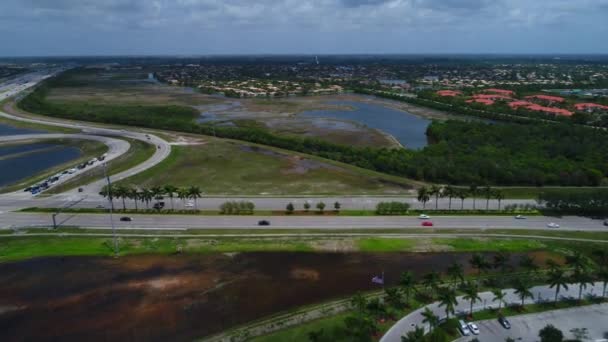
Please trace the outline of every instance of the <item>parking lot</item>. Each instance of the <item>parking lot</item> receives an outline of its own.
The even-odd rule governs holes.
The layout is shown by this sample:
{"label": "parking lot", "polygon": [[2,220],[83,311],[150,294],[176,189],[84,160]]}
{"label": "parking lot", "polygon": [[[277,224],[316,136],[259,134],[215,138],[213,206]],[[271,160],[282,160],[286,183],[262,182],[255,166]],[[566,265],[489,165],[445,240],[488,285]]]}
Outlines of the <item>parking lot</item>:
{"label": "parking lot", "polygon": [[479,327],[480,333],[478,336],[467,336],[456,340],[460,342],[470,341],[476,338],[481,342],[489,342],[504,341],[509,337],[517,341],[539,341],[538,332],[548,324],[552,324],[563,332],[566,339],[574,337],[569,330],[577,328],[587,328],[588,338],[586,341],[608,341],[608,304],[602,304],[569,309],[552,311],[542,313],[508,317],[512,327],[508,330],[502,327],[496,319],[476,322]]}

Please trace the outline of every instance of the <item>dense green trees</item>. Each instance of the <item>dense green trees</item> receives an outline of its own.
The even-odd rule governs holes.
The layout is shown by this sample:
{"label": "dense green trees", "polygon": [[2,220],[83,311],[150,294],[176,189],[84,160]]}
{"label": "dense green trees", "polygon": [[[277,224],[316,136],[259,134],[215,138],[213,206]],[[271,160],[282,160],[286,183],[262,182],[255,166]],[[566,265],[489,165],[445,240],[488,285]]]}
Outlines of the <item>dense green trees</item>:
{"label": "dense green trees", "polygon": [[551,210],[564,214],[576,214],[598,216],[603,216],[608,214],[608,190],[602,189],[598,189],[596,190],[582,193],[578,192],[570,192],[554,190],[546,190],[539,195],[538,202]]}

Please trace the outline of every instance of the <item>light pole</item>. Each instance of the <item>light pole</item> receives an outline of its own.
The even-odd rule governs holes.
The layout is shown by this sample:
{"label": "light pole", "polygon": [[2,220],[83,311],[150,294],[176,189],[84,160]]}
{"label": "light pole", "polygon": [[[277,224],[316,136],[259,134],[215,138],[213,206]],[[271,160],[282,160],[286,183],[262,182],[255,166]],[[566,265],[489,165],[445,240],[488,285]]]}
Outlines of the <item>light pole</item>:
{"label": "light pole", "polygon": [[114,251],[115,256],[118,256],[118,243],[117,239],[116,232],[113,220],[113,209],[114,211],[113,202],[111,188],[111,183],[109,175],[107,173],[107,163],[105,162],[103,163],[104,171],[104,177],[106,178],[107,182],[107,193],[110,206],[110,218],[112,230],[113,239]]}

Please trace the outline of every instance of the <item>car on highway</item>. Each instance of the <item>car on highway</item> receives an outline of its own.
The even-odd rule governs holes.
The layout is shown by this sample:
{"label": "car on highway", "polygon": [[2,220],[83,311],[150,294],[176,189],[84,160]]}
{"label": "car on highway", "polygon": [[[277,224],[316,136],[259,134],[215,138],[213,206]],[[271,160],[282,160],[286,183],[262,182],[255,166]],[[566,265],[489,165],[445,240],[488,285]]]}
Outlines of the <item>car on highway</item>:
{"label": "car on highway", "polygon": [[260,220],[259,222],[258,220],[258,225],[261,226],[269,226],[270,224],[271,223],[267,220]]}
{"label": "car on highway", "polygon": [[604,226],[608,226],[608,220],[605,220],[603,223]]}
{"label": "car on highway", "polygon": [[422,221],[422,226],[427,227],[432,227],[433,225],[434,224],[430,221],[424,221],[423,223]]}
{"label": "car on highway", "polygon": [[425,214],[420,214],[418,218],[421,219],[430,219],[431,217]]}
{"label": "car on highway", "polygon": [[471,332],[470,331],[468,325],[462,320],[460,320],[458,321],[459,325],[459,329],[460,333],[464,336],[469,336]]}
{"label": "car on highway", "polygon": [[560,226],[559,224],[552,222],[551,222],[547,224],[547,227],[550,228],[559,228]]}
{"label": "car on highway", "polygon": [[120,218],[120,221],[127,222],[131,222],[132,220],[132,218],[130,217],[124,216]]}
{"label": "car on highway", "polygon": [[469,330],[475,335],[479,335],[480,332],[478,327],[475,323],[471,322],[469,322],[468,325]]}
{"label": "car on highway", "polygon": [[517,215],[516,214],[515,219],[526,219],[526,217],[522,215]]}
{"label": "car on highway", "polygon": [[185,205],[186,208],[189,208],[194,207],[194,203],[192,202],[187,202]]}
{"label": "car on highway", "polygon": [[498,318],[499,323],[506,329],[510,329],[511,327],[511,325],[509,321],[503,316],[502,316]]}

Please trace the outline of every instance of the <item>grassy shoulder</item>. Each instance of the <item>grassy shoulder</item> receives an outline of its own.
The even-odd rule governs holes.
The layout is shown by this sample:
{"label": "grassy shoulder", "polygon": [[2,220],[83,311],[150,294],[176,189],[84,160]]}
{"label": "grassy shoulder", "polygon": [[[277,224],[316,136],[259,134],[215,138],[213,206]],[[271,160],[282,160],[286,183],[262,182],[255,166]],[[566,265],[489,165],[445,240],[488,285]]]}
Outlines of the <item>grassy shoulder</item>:
{"label": "grassy shoulder", "polygon": [[[238,236],[204,235],[198,236],[181,232],[169,234],[157,234],[148,232],[128,233],[120,231],[118,239],[119,243],[120,255],[146,254],[211,253],[254,252],[382,252],[390,253],[399,252],[489,252],[496,251],[513,252],[590,250],[604,247],[605,244],[586,242],[545,240],[532,242],[528,239],[485,237],[475,238],[463,237],[441,238],[435,237],[385,238],[350,236],[276,236]],[[43,235],[40,230],[32,230],[15,233],[0,234],[0,261],[13,261],[36,257],[70,255],[93,256],[109,256],[113,253],[111,232],[94,230],[89,233],[63,229],[56,232],[50,231]]]}
{"label": "grassy shoulder", "polygon": [[[130,148],[126,153],[108,163],[108,173],[111,175],[116,174],[129,169],[143,162],[151,157],[155,152],[155,146],[139,140],[124,138],[122,138],[130,143]],[[78,176],[48,190],[44,194],[56,194],[90,183],[103,177],[103,168],[96,168],[87,171]]]}
{"label": "grassy shoulder", "polygon": [[107,152],[109,148],[105,144],[95,141],[87,140],[65,139],[50,139],[48,140],[42,140],[30,141],[27,143],[36,142],[42,142],[47,144],[79,148],[81,152],[81,156],[74,160],[69,161],[45,170],[32,176],[12,184],[4,187],[0,187],[0,192],[9,192],[18,190],[39,182],[61,171],[90,160]]}
{"label": "grassy shoulder", "polygon": [[200,186],[206,194],[217,195],[264,195],[359,194],[401,194],[413,187],[412,182],[405,179],[388,175],[317,157],[270,147],[224,139],[207,138],[199,139],[194,145],[174,146],[169,157],[156,166],[121,182],[122,184],[149,187],[170,184],[177,186]]}

